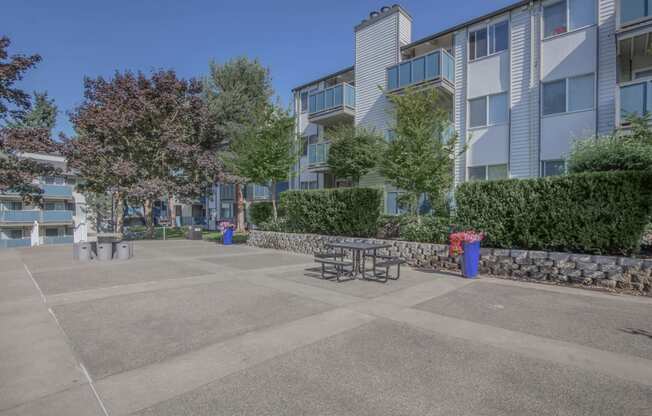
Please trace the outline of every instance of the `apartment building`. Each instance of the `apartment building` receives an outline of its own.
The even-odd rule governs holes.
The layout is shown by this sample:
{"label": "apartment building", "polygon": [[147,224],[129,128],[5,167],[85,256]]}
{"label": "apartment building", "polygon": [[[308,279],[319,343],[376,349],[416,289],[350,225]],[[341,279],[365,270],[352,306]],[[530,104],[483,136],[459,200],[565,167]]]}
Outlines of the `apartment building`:
{"label": "apartment building", "polygon": [[[303,155],[295,168],[295,175],[290,184],[293,189],[328,188],[347,184],[329,173],[326,164],[329,146],[328,131],[335,124],[348,123],[374,129],[391,141],[393,121],[390,116],[388,94],[400,94],[406,87],[415,86],[439,89],[450,112],[461,148],[465,150],[455,162],[455,182],[509,178],[526,178],[562,174],[565,170],[565,160],[574,141],[610,133],[616,128],[626,127],[625,114],[652,111],[652,48],[650,34],[652,30],[652,2],[645,0],[550,0],[546,1],[523,1],[417,40],[412,39],[413,16],[399,5],[380,8],[355,26],[354,65],[293,88],[298,137],[302,140]],[[396,197],[400,191],[391,187],[378,174],[372,173],[361,180],[361,186],[381,186],[385,191],[385,209],[389,214],[397,211]]]}
{"label": "apartment building", "polygon": [[[85,198],[75,191],[76,178],[70,172],[61,176],[40,178],[36,183],[43,189],[41,205],[27,205],[21,199],[20,195],[13,193],[0,193],[0,248],[26,247],[51,244],[63,244],[84,241],[88,239],[88,231],[86,221],[86,213]],[[25,154],[25,157],[48,163],[60,168],[65,172],[65,160],[62,156],[41,154]]]}

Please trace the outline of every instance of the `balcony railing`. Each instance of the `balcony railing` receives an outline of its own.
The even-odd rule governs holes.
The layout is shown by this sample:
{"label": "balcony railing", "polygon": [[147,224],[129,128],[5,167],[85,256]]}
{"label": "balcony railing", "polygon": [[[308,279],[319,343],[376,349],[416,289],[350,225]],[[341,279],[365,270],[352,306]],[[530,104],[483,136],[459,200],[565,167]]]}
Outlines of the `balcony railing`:
{"label": "balcony railing", "polygon": [[309,95],[309,115],[317,114],[318,113],[335,109],[339,107],[347,107],[351,109],[355,109],[355,88],[347,83],[342,83],[337,85],[330,87],[320,91],[314,92]]}
{"label": "balcony railing", "polygon": [[330,144],[329,142],[324,142],[322,143],[310,144],[308,147],[308,159],[309,165],[321,165],[327,163],[328,159],[329,150]]}
{"label": "balcony railing", "polygon": [[67,236],[47,237],[47,236],[43,238],[43,243],[46,244],[69,244],[74,242],[74,237],[72,236]]}
{"label": "balcony railing", "polygon": [[0,248],[9,248],[26,247],[30,247],[31,245],[31,239],[29,238],[20,238],[18,239],[0,239]]}
{"label": "balcony railing", "polygon": [[652,111],[652,80],[646,80],[626,84],[620,86],[619,103],[619,117],[620,125],[626,124],[626,118],[630,115],[636,115],[640,116],[651,111]]}
{"label": "balcony railing", "polygon": [[407,60],[387,68],[387,90],[392,91],[411,86],[431,81],[441,80],[445,80],[454,86],[455,78],[455,68],[454,59],[452,55],[443,49],[439,49],[431,53]]}
{"label": "balcony railing", "polygon": [[[43,191],[42,196],[43,198],[64,199],[73,199],[73,190],[72,186],[66,185],[58,185],[44,184],[39,186]],[[4,193],[7,195],[18,195],[18,193],[14,191],[8,191]]]}
{"label": "balcony railing", "polygon": [[7,223],[32,223],[35,221],[42,223],[71,223],[73,220],[73,211],[52,211],[30,210],[5,210],[0,212],[0,222]]}

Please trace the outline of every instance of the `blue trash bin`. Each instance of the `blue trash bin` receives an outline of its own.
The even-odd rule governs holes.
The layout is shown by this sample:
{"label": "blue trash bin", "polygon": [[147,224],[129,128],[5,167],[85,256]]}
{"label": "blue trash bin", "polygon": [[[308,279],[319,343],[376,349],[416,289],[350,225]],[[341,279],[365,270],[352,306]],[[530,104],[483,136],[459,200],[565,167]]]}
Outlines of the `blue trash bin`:
{"label": "blue trash bin", "polygon": [[223,244],[225,245],[229,245],[233,244],[233,229],[230,227],[229,227],[225,229],[223,235]]}
{"label": "blue trash bin", "polygon": [[468,243],[463,243],[462,266],[462,273],[464,277],[469,278],[475,278],[478,274],[480,254],[480,241],[476,242]]}

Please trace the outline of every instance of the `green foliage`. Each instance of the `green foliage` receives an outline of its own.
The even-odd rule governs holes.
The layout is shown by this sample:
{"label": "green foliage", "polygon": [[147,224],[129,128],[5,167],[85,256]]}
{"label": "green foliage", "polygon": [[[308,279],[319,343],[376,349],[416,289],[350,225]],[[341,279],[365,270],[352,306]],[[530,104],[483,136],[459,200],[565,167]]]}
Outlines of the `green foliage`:
{"label": "green foliage", "polygon": [[539,249],[608,254],[628,254],[638,250],[643,232],[652,215],[652,172],[603,172],[576,174],[566,176],[523,180],[506,180],[482,182],[469,182],[461,185],[456,192],[457,209],[456,213],[458,225],[486,232],[486,246],[501,248]]}
{"label": "green foliage", "polygon": [[49,99],[47,92],[39,93],[34,91],[34,95],[32,107],[16,122],[9,123],[9,127],[22,128],[44,129],[51,133],[56,123],[56,119],[58,110],[53,99]]}
{"label": "green foliage", "polygon": [[287,219],[280,217],[276,219],[270,219],[269,221],[258,224],[258,229],[263,231],[284,232],[288,232],[289,230],[287,223]]}
{"label": "green foliage", "polygon": [[418,214],[418,197],[424,193],[433,201],[442,201],[453,184],[453,167],[457,137],[451,133],[448,106],[443,96],[434,89],[408,89],[401,95],[390,95],[389,99],[393,106],[396,123],[394,128],[395,138],[388,145],[380,163],[380,172],[391,184],[405,192],[409,200],[409,206],[412,213]]}
{"label": "green foliage", "polygon": [[411,241],[431,243],[444,244],[448,243],[448,236],[451,230],[450,217],[442,217],[430,215],[426,215],[421,218],[410,216],[405,216],[401,218],[400,231],[399,235],[402,240]]}
{"label": "green foliage", "polygon": [[382,138],[373,131],[368,130],[362,127],[357,127],[350,125],[341,125],[328,132],[328,136],[331,140],[328,159],[328,165],[332,174],[339,178],[345,178],[350,179],[357,184],[360,178],[377,166],[379,156],[382,152]]}
{"label": "green foliage", "polygon": [[281,204],[286,209],[287,225],[289,230],[295,232],[313,233],[331,235],[340,235],[360,237],[369,237],[375,235],[377,222],[381,212],[382,202],[382,191],[378,189],[366,188],[339,188],[341,189],[291,191],[287,191],[281,194]]}
{"label": "green foliage", "polygon": [[273,218],[272,207],[271,202],[256,202],[249,206],[250,217],[253,224],[259,225],[268,221]]}
{"label": "green foliage", "polygon": [[377,225],[377,237],[383,239],[391,239],[398,238],[399,236],[402,216],[394,215],[381,215],[378,220]]}
{"label": "green foliage", "polygon": [[621,137],[608,136],[599,138],[594,140],[588,139],[576,142],[568,159],[568,169],[570,173],[628,170],[644,170],[652,168],[652,145],[643,145],[631,140],[627,140]]}

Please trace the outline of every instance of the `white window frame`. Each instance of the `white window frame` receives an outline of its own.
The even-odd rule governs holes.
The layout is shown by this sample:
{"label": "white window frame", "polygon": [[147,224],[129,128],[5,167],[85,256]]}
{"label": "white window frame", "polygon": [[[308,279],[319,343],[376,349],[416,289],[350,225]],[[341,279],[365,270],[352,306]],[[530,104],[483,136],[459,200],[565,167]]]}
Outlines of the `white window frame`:
{"label": "white window frame", "polygon": [[[511,25],[508,17],[502,17],[502,18],[486,23],[486,24],[474,27],[468,31],[467,48],[467,56],[468,62],[474,62],[509,51],[511,44]],[[471,41],[471,34],[478,31],[482,30],[485,29],[487,34],[487,54],[480,57],[471,57],[471,49],[470,45]],[[496,52],[491,52],[493,44],[495,50],[495,26],[503,22],[507,22],[507,49]],[[477,41],[476,43],[476,53],[477,51]]]}
{"label": "white window frame", "polygon": [[471,168],[484,168],[484,179],[473,179],[473,181],[488,181],[489,179],[489,167],[504,166],[507,170],[507,174],[505,178],[497,179],[494,180],[510,179],[509,167],[508,163],[497,163],[499,164],[480,165],[472,166],[468,166],[467,169],[467,178],[466,176],[467,181],[472,181],[470,178],[469,172]]}
{"label": "white window frame", "polygon": [[[589,111],[596,111],[596,101],[597,89],[595,73],[586,73],[584,74],[576,75],[564,78],[542,82],[541,83],[540,105],[541,109],[541,118],[578,113]],[[589,108],[569,111],[569,80],[583,77],[593,75],[593,105]],[[544,114],[544,95],[543,90],[546,84],[557,82],[563,80],[565,81],[565,111],[547,114]]]}
{"label": "white window frame", "polygon": [[561,159],[551,159],[541,160],[540,175],[540,177],[548,177],[561,176],[559,175],[545,175],[545,163],[548,162],[563,162],[564,166],[564,173],[562,174],[566,174],[568,172],[567,167],[568,166],[566,160],[559,158]]}
{"label": "white window frame", "polygon": [[[571,0],[550,0],[542,4],[541,15],[541,20],[540,24],[541,30],[541,39],[545,41],[551,39],[571,33],[577,32],[596,25],[597,19],[598,7],[594,7],[594,16],[593,23],[576,28],[572,29],[570,27],[571,11],[570,6]],[[548,36],[545,35],[545,19],[544,8],[550,6],[554,5],[562,2],[566,2],[566,30],[565,32]],[[616,8],[619,9],[619,6]]]}
{"label": "white window frame", "polygon": [[[502,125],[509,124],[510,120],[510,95],[509,91],[503,91],[505,92],[496,93],[483,96],[475,97],[467,100],[467,109],[468,115],[467,128],[470,130],[480,129],[484,129],[490,127]],[[496,123],[490,122],[490,97],[498,96],[503,94],[507,96],[507,106],[506,110],[507,120]],[[469,102],[482,98],[485,100],[486,124],[478,126],[471,126],[470,123],[471,119],[470,114],[471,107]]]}

